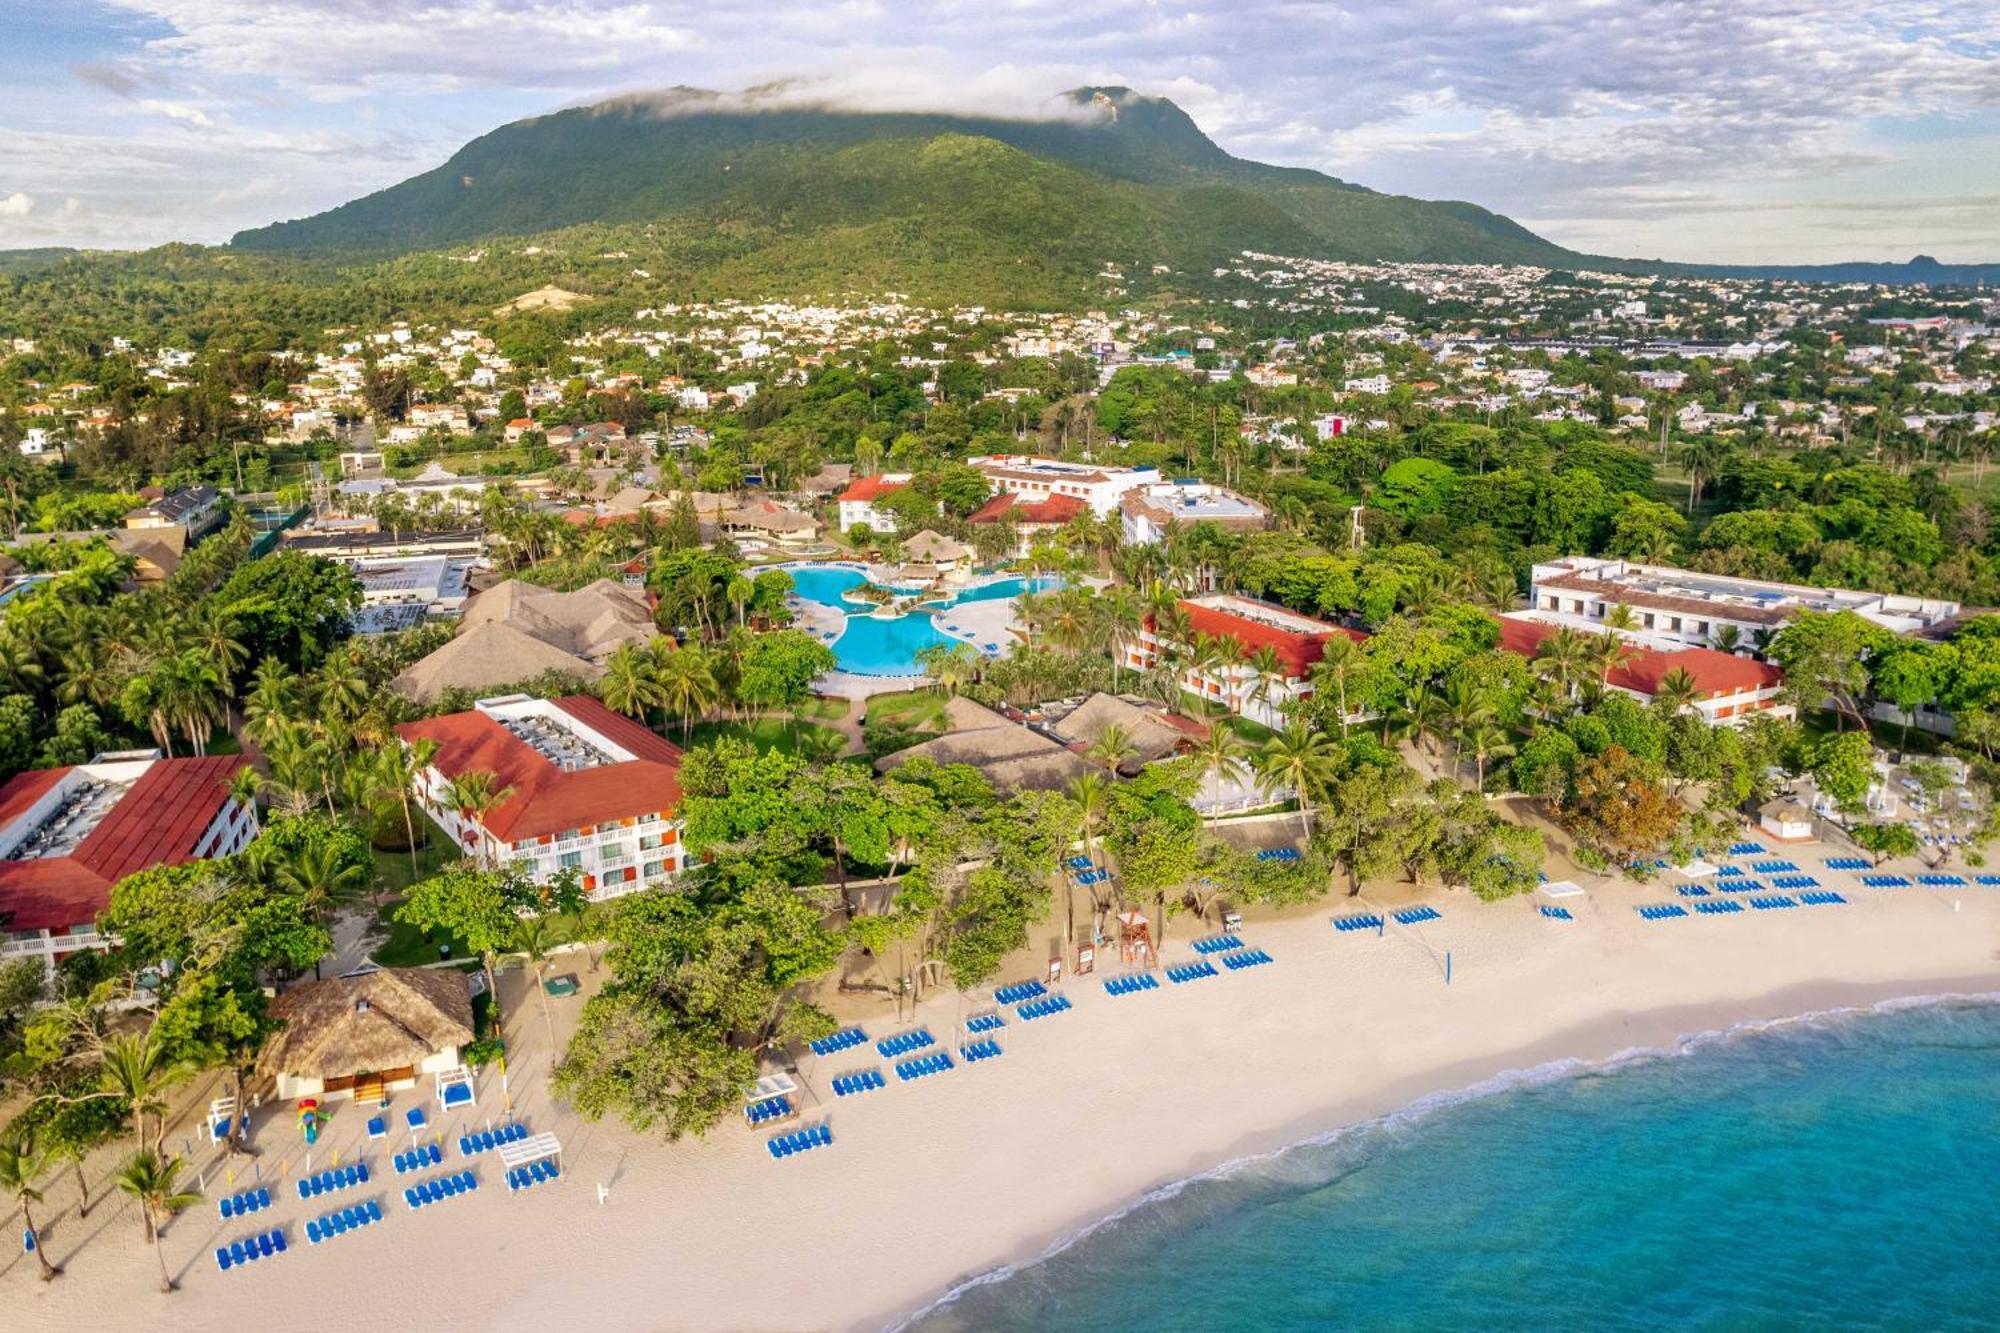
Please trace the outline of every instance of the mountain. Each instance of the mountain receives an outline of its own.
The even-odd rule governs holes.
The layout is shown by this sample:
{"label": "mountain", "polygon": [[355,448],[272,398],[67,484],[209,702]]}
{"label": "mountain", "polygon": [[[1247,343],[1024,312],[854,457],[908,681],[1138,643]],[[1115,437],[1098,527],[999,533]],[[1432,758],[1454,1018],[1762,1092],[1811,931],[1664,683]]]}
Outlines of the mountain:
{"label": "mountain", "polygon": [[1314,171],[1255,163],[1227,154],[1172,102],[1108,86],[1077,89],[1057,97],[1042,120],[771,105],[692,89],[621,99],[517,122],[475,139],[434,170],[318,215],[239,233],[230,244],[236,250],[341,253],[434,249],[593,224],[658,224],[737,267],[815,278],[820,255],[855,267],[849,245],[914,246],[869,257],[859,267],[909,286],[936,266],[1029,265],[1085,279],[1107,260],[1203,266],[1246,248],[1329,258],[1529,263],[1572,267],[1583,259],[1476,205],[1383,194]]}
{"label": "mountain", "polygon": [[1718,266],[1671,266],[1678,270],[1697,272],[1706,276],[1733,277],[1831,283],[1859,283],[1885,285],[1973,286],[2000,283],[2000,263],[1944,264],[1929,255],[1917,255],[1906,263],[1856,261],[1812,265]]}

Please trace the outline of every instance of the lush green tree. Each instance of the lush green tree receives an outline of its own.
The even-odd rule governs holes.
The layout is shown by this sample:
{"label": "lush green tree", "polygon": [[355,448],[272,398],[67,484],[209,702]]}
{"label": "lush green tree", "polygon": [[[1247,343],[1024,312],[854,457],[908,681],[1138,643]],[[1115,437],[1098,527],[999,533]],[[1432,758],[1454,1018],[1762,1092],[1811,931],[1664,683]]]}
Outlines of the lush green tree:
{"label": "lush green tree", "polygon": [[1873,747],[1866,732],[1846,732],[1824,738],[1810,750],[1809,770],[1821,793],[1828,797],[1844,814],[1857,814],[1866,810],[1866,795],[1875,778]]}
{"label": "lush green tree", "polygon": [[1884,860],[1894,857],[1915,855],[1920,850],[1920,842],[1914,830],[1904,823],[1857,824],[1848,831],[1857,845],[1872,853],[1875,866],[1879,866]]}

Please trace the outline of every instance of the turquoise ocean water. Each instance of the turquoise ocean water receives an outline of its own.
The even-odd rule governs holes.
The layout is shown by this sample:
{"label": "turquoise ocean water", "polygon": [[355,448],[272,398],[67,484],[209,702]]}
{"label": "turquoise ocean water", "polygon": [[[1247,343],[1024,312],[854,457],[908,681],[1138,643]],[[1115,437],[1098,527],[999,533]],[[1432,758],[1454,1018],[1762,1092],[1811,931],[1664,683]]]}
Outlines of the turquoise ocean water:
{"label": "turquoise ocean water", "polygon": [[1692,1039],[1670,1052],[1639,1053],[1596,1068],[1551,1067],[1168,1188],[1074,1239],[1041,1262],[970,1285],[913,1321],[916,1329],[981,1331],[1320,1329],[2000,1329],[2000,1003],[1987,1000],[1901,1004]]}

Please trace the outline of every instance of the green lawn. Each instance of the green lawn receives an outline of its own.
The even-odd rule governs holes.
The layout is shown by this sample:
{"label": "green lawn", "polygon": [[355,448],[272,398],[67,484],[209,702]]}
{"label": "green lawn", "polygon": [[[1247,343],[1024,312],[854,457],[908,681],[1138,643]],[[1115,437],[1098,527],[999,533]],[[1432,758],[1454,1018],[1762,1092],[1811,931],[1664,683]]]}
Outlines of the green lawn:
{"label": "green lawn", "polygon": [[848,716],[851,709],[851,702],[843,698],[814,696],[802,710],[807,718],[818,721],[842,721]]}
{"label": "green lawn", "polygon": [[414,877],[408,852],[403,850],[391,851],[372,849],[378,891],[387,894],[400,894],[418,879],[426,878],[460,857],[460,851],[447,835],[419,809],[413,808],[412,812],[420,836],[428,834],[427,842],[418,849]]}
{"label": "green lawn", "polygon": [[386,967],[412,967],[439,961],[438,943],[448,944],[451,957],[467,957],[469,952],[460,940],[448,934],[435,934],[428,940],[420,930],[395,920],[396,903],[379,908],[378,916],[389,937],[370,955],[379,964]]}
{"label": "green lawn", "polygon": [[1276,734],[1271,728],[1253,720],[1239,716],[1232,716],[1222,722],[1249,744],[1258,745],[1270,739]]}
{"label": "green lawn", "polygon": [[943,693],[924,690],[876,695],[868,700],[866,722],[873,725],[894,723],[914,729],[942,729],[947,698]]}
{"label": "green lawn", "polygon": [[787,718],[756,718],[746,722],[730,721],[706,722],[695,725],[685,743],[688,747],[700,746],[725,737],[747,740],[761,748],[772,749],[788,754],[798,752],[798,739],[810,733],[821,733],[830,738],[828,744],[838,741],[844,746],[846,739],[833,729],[807,721],[796,726]]}

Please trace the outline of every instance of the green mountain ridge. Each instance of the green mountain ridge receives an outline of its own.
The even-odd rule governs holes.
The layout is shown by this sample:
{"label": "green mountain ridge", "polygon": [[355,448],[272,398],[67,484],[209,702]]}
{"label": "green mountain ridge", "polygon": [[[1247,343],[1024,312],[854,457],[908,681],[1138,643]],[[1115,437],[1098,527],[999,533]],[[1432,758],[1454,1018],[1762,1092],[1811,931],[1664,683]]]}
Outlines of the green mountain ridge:
{"label": "green mountain ridge", "polygon": [[[1119,88],[1085,88],[1063,94],[1048,120],[801,108],[745,109],[734,100],[685,88],[652,98],[628,98],[516,122],[473,140],[436,169],[319,215],[238,233],[232,249],[295,252],[358,252],[433,249],[594,223],[703,224],[718,229],[773,227],[814,251],[823,230],[863,227],[896,235],[933,228],[983,250],[982,263],[1062,264],[1081,279],[1110,257],[1205,265],[1245,248],[1266,248],[1326,258],[1531,263],[1570,267],[1583,258],[1471,203],[1430,201],[1379,193],[1314,171],[1254,163],[1225,153],[1174,103]],[[1053,211],[1036,226],[1016,203],[967,192],[1017,190],[1042,200]],[[988,154],[973,171],[963,141],[982,141],[1011,152]],[[973,218],[1010,226],[975,237],[960,235]],[[1083,217],[1085,199],[1131,229]]]}

